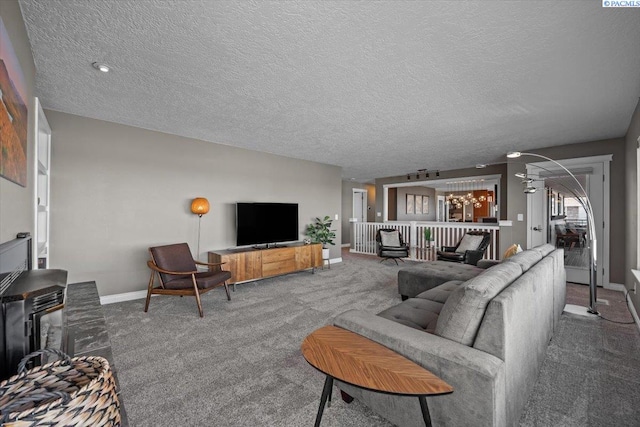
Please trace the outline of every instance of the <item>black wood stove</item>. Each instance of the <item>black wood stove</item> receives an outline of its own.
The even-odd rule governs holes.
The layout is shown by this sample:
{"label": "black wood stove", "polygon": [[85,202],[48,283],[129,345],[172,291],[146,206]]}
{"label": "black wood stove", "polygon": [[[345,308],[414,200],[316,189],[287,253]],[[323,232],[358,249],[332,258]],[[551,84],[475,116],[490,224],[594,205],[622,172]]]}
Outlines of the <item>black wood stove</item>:
{"label": "black wood stove", "polygon": [[[32,270],[31,257],[31,237],[26,237],[13,240],[0,245],[0,305],[1,309],[0,322],[0,381],[16,373],[18,364],[23,357],[33,351],[46,347],[62,348],[62,337],[63,313],[67,275],[66,270]],[[32,364],[39,364],[40,360],[35,360]]]}

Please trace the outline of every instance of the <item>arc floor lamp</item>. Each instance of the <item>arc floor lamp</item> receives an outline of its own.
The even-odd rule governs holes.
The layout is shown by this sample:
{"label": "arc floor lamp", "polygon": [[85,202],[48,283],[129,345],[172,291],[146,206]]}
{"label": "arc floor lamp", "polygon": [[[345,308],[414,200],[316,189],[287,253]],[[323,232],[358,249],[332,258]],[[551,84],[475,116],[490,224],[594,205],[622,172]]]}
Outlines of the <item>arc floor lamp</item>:
{"label": "arc floor lamp", "polygon": [[[590,259],[589,266],[589,283],[590,295],[589,306],[586,311],[592,314],[599,315],[597,308],[597,245],[595,229],[595,224],[592,206],[587,192],[573,173],[560,163],[546,156],[534,153],[512,151],[506,154],[507,158],[518,158],[522,156],[530,156],[540,158],[549,161],[563,169],[576,183],[578,187],[584,196],[580,197],[576,192],[569,190],[584,209],[587,215],[588,227],[588,246]],[[533,191],[527,191],[530,187],[524,191],[529,193]]]}
{"label": "arc floor lamp", "polygon": [[191,212],[198,215],[199,219],[198,220],[198,236],[197,247],[196,260],[198,260],[200,255],[200,237],[201,219],[203,215],[208,213],[210,208],[209,201],[205,198],[201,197],[197,197],[192,200],[191,207]]}

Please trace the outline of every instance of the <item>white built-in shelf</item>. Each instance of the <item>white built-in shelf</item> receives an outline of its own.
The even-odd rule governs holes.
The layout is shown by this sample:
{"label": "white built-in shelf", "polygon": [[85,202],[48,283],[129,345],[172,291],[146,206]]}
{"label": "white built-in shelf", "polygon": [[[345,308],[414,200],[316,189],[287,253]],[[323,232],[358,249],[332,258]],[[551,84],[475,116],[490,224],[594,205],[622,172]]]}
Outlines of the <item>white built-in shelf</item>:
{"label": "white built-in shelf", "polygon": [[38,245],[38,256],[46,256],[48,252],[48,247],[47,242],[39,242]]}
{"label": "white built-in shelf", "polygon": [[42,160],[38,160],[38,173],[41,175],[48,175],[48,170],[46,166],[40,161]]}
{"label": "white built-in shelf", "polygon": [[37,111],[35,123],[36,140],[35,173],[35,190],[34,207],[35,213],[34,236],[34,242],[37,242],[37,249],[34,254],[33,265],[42,268],[47,268],[49,264],[50,209],[50,176],[51,154],[51,130],[44,113],[38,98],[36,98],[36,107]]}

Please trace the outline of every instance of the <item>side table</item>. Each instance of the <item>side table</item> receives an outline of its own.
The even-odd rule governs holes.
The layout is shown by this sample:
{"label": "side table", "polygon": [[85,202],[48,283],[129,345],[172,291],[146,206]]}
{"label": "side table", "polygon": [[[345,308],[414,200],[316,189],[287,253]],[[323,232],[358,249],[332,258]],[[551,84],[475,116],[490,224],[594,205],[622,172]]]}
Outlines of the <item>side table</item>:
{"label": "side table", "polygon": [[434,374],[392,350],[353,332],[334,326],[325,326],[315,331],[305,338],[301,346],[302,353],[307,362],[326,375],[323,391],[315,423],[315,427],[320,425],[325,405],[331,401],[331,393],[334,379],[365,389],[383,393],[407,396],[416,396],[419,400],[425,425],[429,427],[432,425],[425,396],[432,396],[453,393],[453,388]]}

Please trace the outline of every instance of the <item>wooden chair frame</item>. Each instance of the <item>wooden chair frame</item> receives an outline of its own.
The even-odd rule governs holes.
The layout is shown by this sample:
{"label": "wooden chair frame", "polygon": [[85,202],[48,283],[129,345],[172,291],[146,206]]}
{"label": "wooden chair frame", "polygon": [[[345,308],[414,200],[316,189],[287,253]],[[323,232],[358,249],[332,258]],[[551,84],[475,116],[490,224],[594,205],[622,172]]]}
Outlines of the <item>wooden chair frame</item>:
{"label": "wooden chair frame", "polygon": [[[195,296],[200,317],[203,317],[203,311],[201,303],[200,295],[205,293],[217,287],[215,286],[210,288],[202,289],[198,288],[195,274],[199,272],[197,270],[193,271],[178,272],[165,270],[158,267],[155,263],[152,255],[152,259],[147,262],[148,267],[152,270],[149,282],[144,312],[148,312],[151,294],[188,296],[193,295]],[[191,275],[191,279],[193,284],[193,289],[166,289],[160,273],[172,275]],[[218,263],[207,263],[194,260],[195,264],[212,267],[224,265],[224,262]],[[232,300],[231,299],[227,282],[225,279],[224,285],[228,301]],[[160,285],[159,287],[154,287],[155,274],[158,274]]]}

